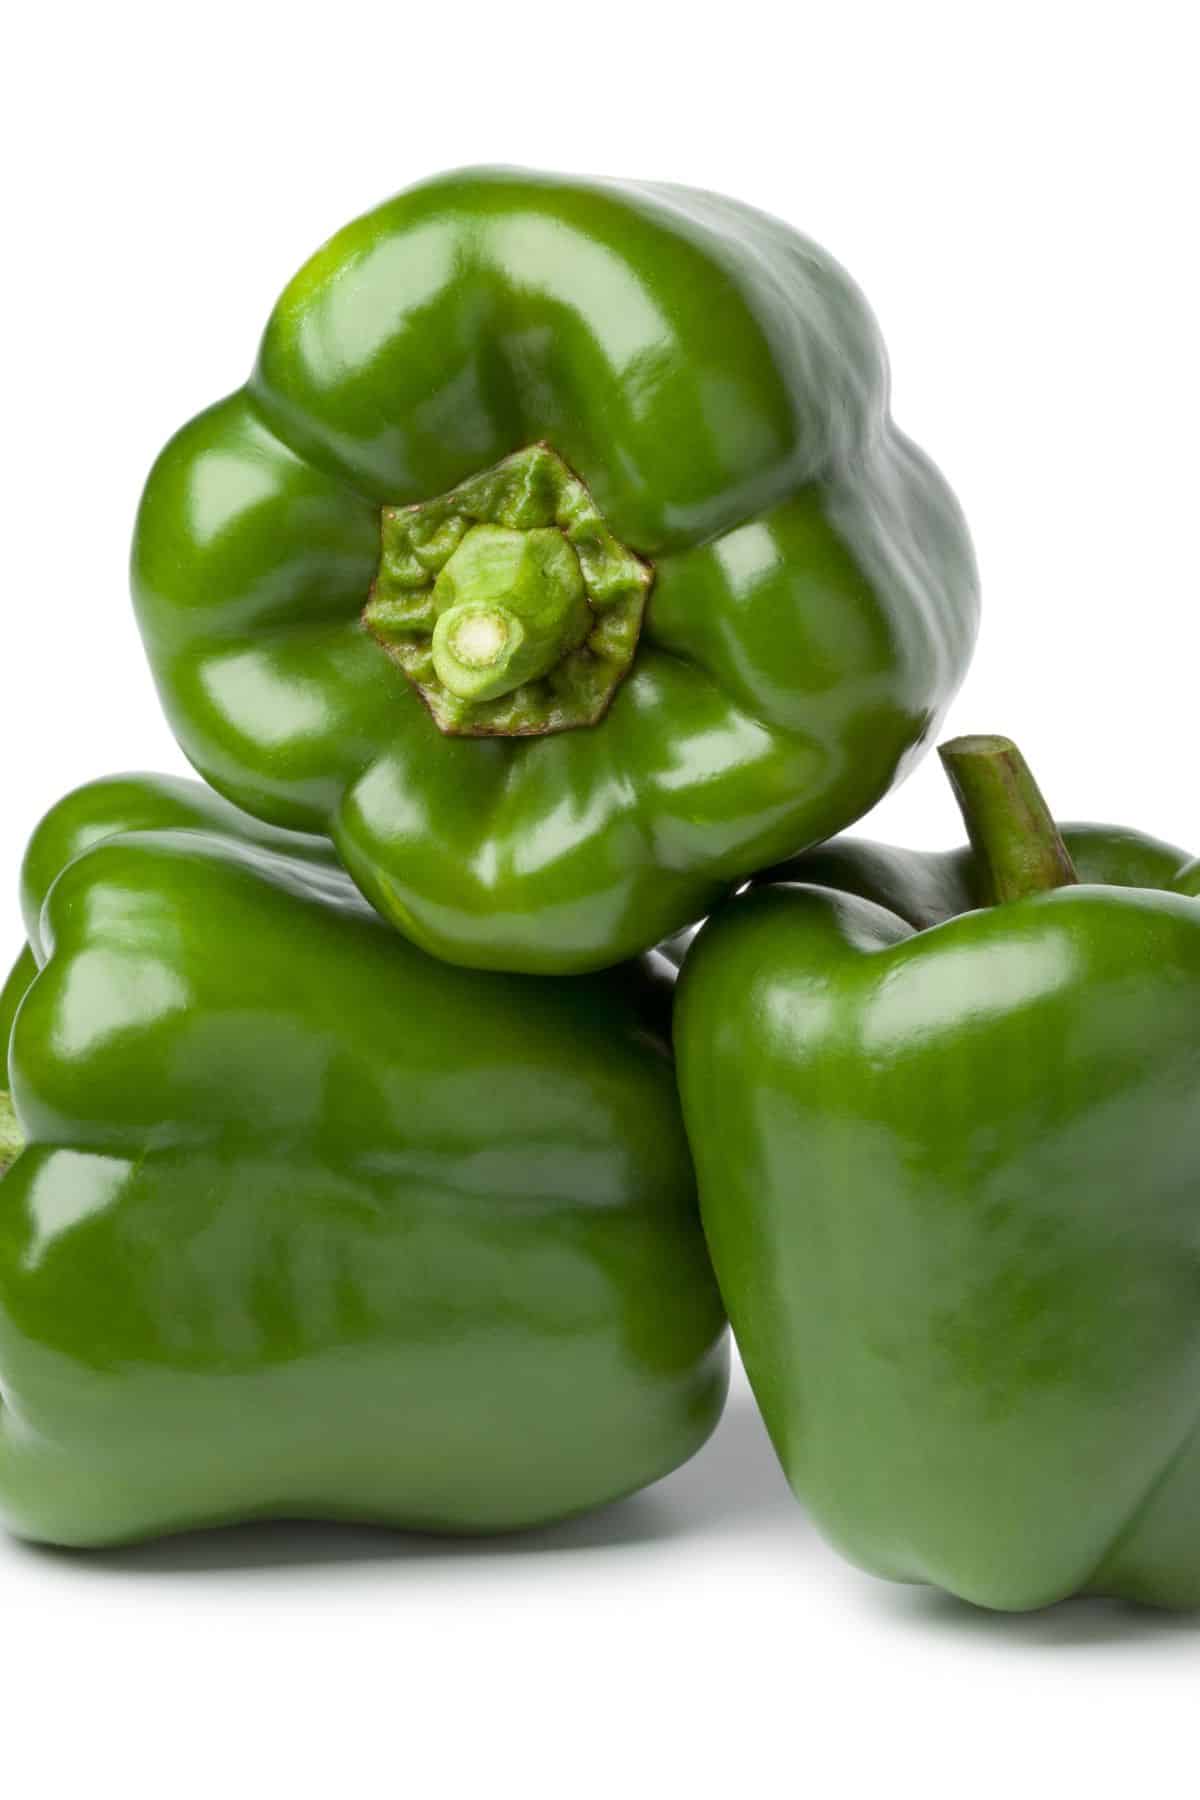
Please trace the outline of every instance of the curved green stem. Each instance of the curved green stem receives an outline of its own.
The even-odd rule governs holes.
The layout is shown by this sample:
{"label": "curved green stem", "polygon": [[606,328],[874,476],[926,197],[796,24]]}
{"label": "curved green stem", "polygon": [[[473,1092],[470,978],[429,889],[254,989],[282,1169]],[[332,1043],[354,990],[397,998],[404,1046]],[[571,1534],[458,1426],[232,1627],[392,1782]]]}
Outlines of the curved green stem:
{"label": "curved green stem", "polygon": [[957,799],[975,855],[981,902],[985,904],[1001,904],[1078,882],[1076,871],[1050,810],[1021,753],[1010,739],[998,736],[962,736],[939,746],[939,755]]}

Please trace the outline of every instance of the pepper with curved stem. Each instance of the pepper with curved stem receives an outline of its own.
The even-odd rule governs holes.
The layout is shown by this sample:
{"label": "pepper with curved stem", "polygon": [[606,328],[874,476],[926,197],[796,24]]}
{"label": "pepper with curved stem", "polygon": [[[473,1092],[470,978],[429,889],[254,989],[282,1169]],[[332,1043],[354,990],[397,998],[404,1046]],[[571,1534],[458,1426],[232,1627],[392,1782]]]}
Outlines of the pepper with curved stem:
{"label": "pepper with curved stem", "polygon": [[1016,748],[1005,738],[961,738],[943,748],[972,842],[954,851],[917,853],[846,836],[778,866],[713,915],[685,956],[674,1031],[684,1112],[697,1167],[706,1238],[747,1371],[791,1484],[824,1532],[855,1562],[891,1579],[932,1583],[986,1607],[1022,1610],[1088,1591],[1174,1607],[1200,1607],[1200,1419],[1195,1374],[1200,1355],[1200,864],[1183,850],[1127,828],[1055,824]]}

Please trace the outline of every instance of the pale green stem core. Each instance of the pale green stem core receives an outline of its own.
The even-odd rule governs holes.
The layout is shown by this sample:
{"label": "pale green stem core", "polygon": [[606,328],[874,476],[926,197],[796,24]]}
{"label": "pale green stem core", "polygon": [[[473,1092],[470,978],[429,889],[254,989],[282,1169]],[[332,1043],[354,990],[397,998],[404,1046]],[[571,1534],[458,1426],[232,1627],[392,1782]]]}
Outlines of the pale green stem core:
{"label": "pale green stem core", "polygon": [[980,902],[986,905],[1002,904],[1078,882],[1073,863],[1046,802],[1019,750],[1011,740],[997,736],[962,736],[940,746],[939,755],[958,802],[974,850]]}
{"label": "pale green stem core", "polygon": [[24,1149],[25,1141],[10,1095],[0,1089],[0,1179]]}
{"label": "pale green stem core", "polygon": [[653,570],[613,536],[586,487],[549,446],[535,443],[434,500],[383,509],[381,563],[363,615],[365,627],[408,677],[442,732],[453,735],[529,736],[593,725],[601,719],[633,662]]}

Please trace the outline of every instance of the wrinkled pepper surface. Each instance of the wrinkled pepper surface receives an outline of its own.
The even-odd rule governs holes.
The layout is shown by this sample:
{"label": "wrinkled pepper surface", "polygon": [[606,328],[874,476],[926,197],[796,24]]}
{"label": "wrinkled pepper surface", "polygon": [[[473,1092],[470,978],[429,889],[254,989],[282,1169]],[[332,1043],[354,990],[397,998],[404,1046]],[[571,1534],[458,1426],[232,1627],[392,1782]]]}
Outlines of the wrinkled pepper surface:
{"label": "wrinkled pepper surface", "polygon": [[278,1515],[376,1521],[437,1531],[483,1532],[546,1522],[635,1490],[687,1459],[716,1424],[726,1387],[727,1332],[701,1234],[667,1042],[670,984],[647,964],[557,982],[448,968],[409,944],[364,903],[323,842],[257,825],[193,783],[136,777],[96,784],[66,799],[37,829],[22,886],[30,943],[2,994],[9,1074],[0,1148],[0,1513],[19,1534],[68,1545],[109,1544],[193,1526]]}
{"label": "wrinkled pepper surface", "polygon": [[1086,824],[1056,831],[1032,779],[1007,741],[965,739],[943,750],[971,830],[971,847],[945,855],[909,852],[848,838],[793,860],[730,904],[702,929],[681,975],[676,1031],[681,1087],[712,1257],[751,1381],[788,1476],[826,1534],[860,1565],[897,1580],[935,1584],[988,1607],[1026,1610],[1084,1590],[1176,1607],[1200,1605],[1200,863],[1182,851],[1133,831]]}
{"label": "wrinkled pepper surface", "polygon": [[968,661],[976,624],[975,569],[960,512],[936,469],[890,422],[884,346],[862,296],[828,255],[781,223],[735,201],[678,187],[481,169],[446,176],[401,194],[337,234],[291,281],[271,316],[250,382],[185,426],[159,457],[142,498],[132,561],[137,614],[164,705],[187,756],[216,788],[261,819],[329,837],[363,894],[414,942],[457,964],[544,973],[598,969],[644,949],[702,914],[746,874],[838,831],[866,811],[924,748]]}

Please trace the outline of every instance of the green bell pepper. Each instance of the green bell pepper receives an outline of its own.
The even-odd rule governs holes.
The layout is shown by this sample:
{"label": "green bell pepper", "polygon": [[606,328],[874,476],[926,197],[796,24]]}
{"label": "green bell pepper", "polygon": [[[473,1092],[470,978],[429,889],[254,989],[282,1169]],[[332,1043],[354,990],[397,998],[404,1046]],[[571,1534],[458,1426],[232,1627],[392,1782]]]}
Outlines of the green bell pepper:
{"label": "green bell pepper", "polygon": [[861,295],[831,258],[781,223],[734,201],[682,188],[483,169],[445,176],[404,193],[342,230],[293,279],[272,314],[250,382],[187,425],[159,456],[142,499],[132,561],[137,615],[165,708],[187,756],[217,789],[260,818],[329,837],[363,894],[413,941],[450,962],[542,974],[598,969],[640,951],[701,915],[746,874],[838,831],[870,807],[926,746],[973,646],[978,595],[970,546],[957,506],[937,471],[890,423],[884,347]]}
{"label": "green bell pepper", "polygon": [[649,964],[563,981],[471,972],[436,963],[389,928],[360,898],[324,842],[257,825],[193,783],[143,777],[99,783],[66,799],[37,830],[24,869],[30,944],[2,995],[10,1081],[0,1233],[0,1515],[21,1535],[68,1545],[110,1544],[188,1527],[270,1516],[316,1516],[456,1532],[486,1532],[547,1522],[628,1493],[669,1472],[702,1444],[720,1414],[727,1378],[727,1331],[702,1239],[669,1052],[670,983]]}
{"label": "green bell pepper", "polygon": [[922,855],[846,838],[780,867],[703,927],[681,974],[675,1029],[680,1081],[710,1250],[748,1373],[787,1475],[825,1533],[858,1564],[895,1580],[934,1584],[989,1608],[1032,1609],[1084,1590],[1177,1607],[1200,1605],[1200,867],[1180,850],[1132,831],[1085,824],[1056,831],[1032,779],[1007,741],[965,739],[943,750],[970,828],[971,849]]}

